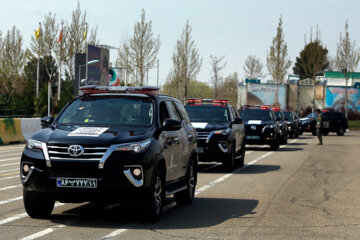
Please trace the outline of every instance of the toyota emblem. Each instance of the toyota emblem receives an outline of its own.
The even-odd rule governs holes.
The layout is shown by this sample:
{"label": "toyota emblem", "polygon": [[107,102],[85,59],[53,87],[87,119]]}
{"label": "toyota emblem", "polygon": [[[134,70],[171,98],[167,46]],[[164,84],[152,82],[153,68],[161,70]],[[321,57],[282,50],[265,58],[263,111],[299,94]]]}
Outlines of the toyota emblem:
{"label": "toyota emblem", "polygon": [[256,126],[251,126],[251,130],[256,130]]}
{"label": "toyota emblem", "polygon": [[76,157],[82,155],[84,152],[84,148],[82,146],[78,145],[71,145],[70,147],[69,145],[68,151],[69,155],[73,157]]}

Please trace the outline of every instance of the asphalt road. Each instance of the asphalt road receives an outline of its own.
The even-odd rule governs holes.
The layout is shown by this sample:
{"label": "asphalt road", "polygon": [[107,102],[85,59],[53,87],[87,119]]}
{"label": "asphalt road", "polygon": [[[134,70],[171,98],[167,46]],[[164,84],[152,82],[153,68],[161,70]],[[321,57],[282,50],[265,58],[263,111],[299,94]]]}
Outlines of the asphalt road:
{"label": "asphalt road", "polygon": [[193,204],[184,206],[176,205],[169,197],[160,222],[152,224],[147,224],[140,221],[136,209],[117,205],[101,208],[91,204],[57,204],[50,219],[46,220],[31,219],[24,211],[22,200],[22,189],[18,175],[19,161],[23,145],[14,145],[0,146],[0,239],[141,239],[360,239],[360,132],[347,132],[342,138],[333,134],[324,137],[324,146],[318,146],[315,137],[306,134],[297,139],[290,139],[288,145],[284,145],[276,152],[269,151],[267,146],[248,147],[246,155],[246,165],[229,174],[224,172],[218,164],[201,164],[197,188],[196,198]]}

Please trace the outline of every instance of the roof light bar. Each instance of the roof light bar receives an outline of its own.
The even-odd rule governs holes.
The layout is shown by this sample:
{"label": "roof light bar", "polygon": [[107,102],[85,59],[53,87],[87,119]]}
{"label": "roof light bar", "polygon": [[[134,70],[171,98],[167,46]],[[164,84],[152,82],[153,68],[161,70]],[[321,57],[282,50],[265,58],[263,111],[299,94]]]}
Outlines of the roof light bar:
{"label": "roof light bar", "polygon": [[103,86],[91,85],[87,85],[89,86],[84,86],[79,88],[79,93],[80,95],[84,95],[102,93],[120,93],[141,94],[145,94],[149,96],[154,96],[158,94],[159,92],[159,88],[157,87],[123,87],[117,86],[113,87]]}
{"label": "roof light bar", "polygon": [[260,109],[263,110],[270,110],[271,108],[271,106],[269,105],[244,105],[245,109],[254,108]]}
{"label": "roof light bar", "polygon": [[188,105],[189,104],[198,103],[213,103],[228,104],[229,102],[229,100],[227,99],[199,99],[191,98],[187,100]]}

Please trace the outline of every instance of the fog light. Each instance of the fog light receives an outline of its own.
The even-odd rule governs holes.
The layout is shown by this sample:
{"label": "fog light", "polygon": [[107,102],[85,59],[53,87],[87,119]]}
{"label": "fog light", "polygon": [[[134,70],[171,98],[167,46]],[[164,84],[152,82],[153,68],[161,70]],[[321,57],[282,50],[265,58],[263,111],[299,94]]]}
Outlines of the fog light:
{"label": "fog light", "polygon": [[29,165],[25,164],[24,163],[23,168],[24,173],[28,173],[30,168]]}
{"label": "fog light", "polygon": [[134,176],[140,176],[141,172],[141,169],[137,168],[136,167],[133,171]]}

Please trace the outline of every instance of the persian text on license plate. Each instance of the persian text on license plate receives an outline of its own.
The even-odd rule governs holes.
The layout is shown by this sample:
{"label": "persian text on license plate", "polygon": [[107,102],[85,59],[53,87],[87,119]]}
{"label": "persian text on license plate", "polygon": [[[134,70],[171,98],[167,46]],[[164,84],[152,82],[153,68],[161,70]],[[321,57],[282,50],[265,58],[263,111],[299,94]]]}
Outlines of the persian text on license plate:
{"label": "persian text on license plate", "polygon": [[97,188],[97,179],[91,178],[57,178],[56,183],[57,187],[80,188]]}

